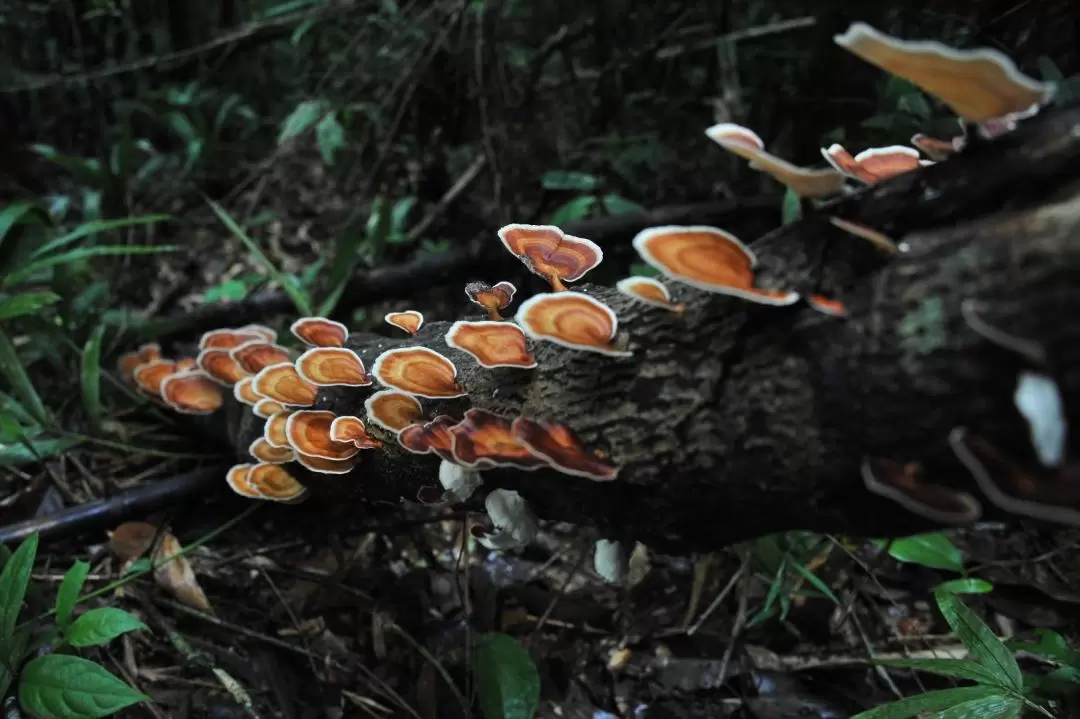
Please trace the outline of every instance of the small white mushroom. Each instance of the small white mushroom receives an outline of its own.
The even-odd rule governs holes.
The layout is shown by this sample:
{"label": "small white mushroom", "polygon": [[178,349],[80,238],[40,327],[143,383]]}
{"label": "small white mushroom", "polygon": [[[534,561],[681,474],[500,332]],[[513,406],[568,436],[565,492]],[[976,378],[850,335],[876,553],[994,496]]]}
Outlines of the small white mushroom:
{"label": "small white mushroom", "polygon": [[479,471],[471,470],[446,460],[442,460],[439,467],[438,477],[441,485],[456,503],[464,502],[483,484]]}
{"label": "small white mushroom", "polygon": [[1064,458],[1067,429],[1067,424],[1061,396],[1056,383],[1053,379],[1043,374],[1025,371],[1020,373],[1014,395],[1015,406],[1028,423],[1032,443],[1039,461],[1046,467],[1059,467]]}
{"label": "small white mushroom", "polygon": [[476,539],[485,547],[495,550],[515,549],[527,546],[537,534],[539,527],[537,520],[530,510],[524,498],[517,491],[502,489],[495,489],[486,496],[485,503],[486,511],[494,527],[494,532]]}
{"label": "small white mushroom", "polygon": [[601,539],[596,542],[594,550],[594,567],[597,573],[607,582],[613,584],[620,584],[627,578],[629,567],[629,555],[621,543],[615,540]]}

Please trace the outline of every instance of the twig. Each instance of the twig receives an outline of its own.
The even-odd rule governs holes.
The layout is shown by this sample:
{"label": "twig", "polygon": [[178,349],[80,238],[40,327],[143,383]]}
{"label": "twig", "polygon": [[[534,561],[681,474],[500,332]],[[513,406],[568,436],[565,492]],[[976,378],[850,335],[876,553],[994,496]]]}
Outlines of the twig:
{"label": "twig", "polygon": [[734,587],[740,578],[748,568],[750,560],[750,553],[747,553],[742,563],[739,568],[732,576],[727,583],[693,625],[686,630],[686,635],[694,635],[702,625],[715,610]]}
{"label": "twig", "polygon": [[439,218],[464,190],[466,190],[479,175],[487,162],[487,157],[482,155],[476,158],[448,191],[442,196],[438,202],[407,234],[408,242],[413,243],[420,239],[427,231],[434,221]]}

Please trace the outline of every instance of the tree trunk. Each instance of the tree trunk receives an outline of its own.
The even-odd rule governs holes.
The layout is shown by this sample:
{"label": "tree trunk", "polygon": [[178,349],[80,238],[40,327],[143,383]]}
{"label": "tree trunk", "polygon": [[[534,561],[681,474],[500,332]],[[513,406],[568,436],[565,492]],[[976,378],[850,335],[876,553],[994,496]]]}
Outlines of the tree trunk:
{"label": "tree trunk", "polygon": [[[614,481],[594,481],[550,471],[484,471],[484,491],[501,486],[519,491],[541,518],[595,526],[605,538],[636,540],[669,551],[709,550],[762,534],[798,529],[869,536],[907,535],[936,525],[865,488],[860,468],[867,457],[922,463],[931,481],[968,491],[981,500],[985,516],[1005,516],[980,494],[971,474],[953,455],[947,438],[954,427],[966,426],[1026,468],[1038,468],[1026,425],[1012,403],[1014,387],[1027,361],[972,330],[960,308],[973,301],[986,323],[1043,346],[1073,427],[1080,421],[1080,117],[1080,108],[1046,113],[1000,141],[974,144],[958,158],[899,177],[831,204],[752,243],[760,262],[759,284],[840,298],[847,307],[847,318],[830,317],[802,304],[772,308],[669,284],[688,307],[682,316],[632,301],[609,288],[585,284],[574,287],[607,303],[619,315],[619,344],[634,351],[630,358],[614,358],[538,342],[532,347],[540,365],[534,370],[485,369],[443,342],[448,323],[430,323],[413,339],[358,334],[348,341],[369,368],[385,349],[420,343],[453,359],[468,398],[424,402],[426,412],[459,415],[470,406],[564,424],[620,468]],[[375,428],[386,447],[364,453],[364,462],[348,476],[313,475],[296,466],[295,476],[312,490],[309,502],[288,510],[316,515],[327,527],[357,513],[361,502],[412,500],[422,486],[438,486],[436,456],[408,454]],[[891,256],[829,224],[828,216],[843,217],[875,228],[906,244],[907,251]],[[318,407],[363,417],[363,401],[374,388],[322,390]],[[261,430],[262,421],[234,408],[230,430],[242,448]]]}

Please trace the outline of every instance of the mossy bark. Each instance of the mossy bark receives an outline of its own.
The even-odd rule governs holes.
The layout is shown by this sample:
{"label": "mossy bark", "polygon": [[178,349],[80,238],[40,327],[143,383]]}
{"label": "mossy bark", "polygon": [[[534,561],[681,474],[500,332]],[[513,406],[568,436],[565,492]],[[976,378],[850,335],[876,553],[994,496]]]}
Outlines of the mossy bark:
{"label": "mossy bark", "polygon": [[[962,155],[836,202],[752,243],[760,262],[760,284],[841,298],[849,310],[846,318],[829,317],[803,305],[770,308],[670,284],[687,309],[681,316],[637,303],[608,288],[585,284],[574,287],[611,305],[620,319],[618,342],[635,353],[626,360],[536,343],[536,370],[486,370],[442,341],[448,323],[430,323],[413,339],[358,335],[349,340],[369,368],[385,349],[419,343],[453,358],[469,397],[425,404],[431,411],[458,415],[469,406],[564,423],[621,468],[615,481],[597,482],[548,471],[495,470],[484,474],[485,486],[520,490],[541,517],[596,526],[604,537],[637,540],[669,550],[707,550],[761,534],[796,529],[878,536],[912,533],[934,525],[865,490],[859,467],[864,456],[923,461],[935,481],[978,493],[968,472],[950,455],[946,436],[955,425],[968,426],[1023,462],[1035,462],[1025,424],[1011,403],[1023,359],[987,341],[967,326],[960,309],[964,300],[976,301],[986,322],[1046,347],[1072,426],[1080,422],[1080,109],[1047,113],[1001,141],[975,145]],[[421,486],[437,485],[438,458],[405,453],[386,435],[386,449],[366,452],[362,466],[347,476],[296,474],[312,491],[311,501],[293,510],[318,512],[328,526],[366,501],[412,500]],[[832,214],[874,227],[904,243],[908,250],[893,257],[827,223]],[[318,406],[361,417],[367,390],[327,389]],[[242,448],[262,424],[245,411],[231,428]]]}

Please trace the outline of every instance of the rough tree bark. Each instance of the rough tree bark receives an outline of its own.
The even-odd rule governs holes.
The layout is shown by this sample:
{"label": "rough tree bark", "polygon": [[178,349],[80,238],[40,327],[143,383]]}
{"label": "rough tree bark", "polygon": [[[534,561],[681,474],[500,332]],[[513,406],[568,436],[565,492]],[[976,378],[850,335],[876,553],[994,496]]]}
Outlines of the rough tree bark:
{"label": "rough tree bark", "polygon": [[[1011,402],[1021,360],[968,328],[960,309],[965,299],[980,303],[982,318],[1008,332],[1041,343],[1048,351],[1072,427],[1080,420],[1080,108],[1046,113],[1000,141],[973,146],[963,155],[843,199],[751,244],[762,264],[761,285],[825,293],[845,301],[848,318],[825,316],[805,306],[765,307],[672,285],[689,307],[683,317],[633,302],[609,288],[585,284],[574,287],[609,303],[620,319],[620,342],[634,351],[633,358],[618,359],[537,342],[535,370],[486,370],[442,341],[448,323],[431,323],[413,340],[361,334],[349,340],[369,368],[379,353],[392,347],[421,343],[454,359],[469,398],[424,404],[443,413],[459,414],[471,404],[511,418],[520,415],[567,423],[589,447],[603,449],[621,469],[616,481],[597,482],[551,472],[485,471],[485,488],[506,487],[522,492],[540,517],[596,526],[603,537],[638,540],[664,550],[707,550],[770,532],[799,529],[878,536],[912,533],[934,525],[865,490],[859,467],[864,455],[925,462],[935,481],[979,492],[969,474],[950,453],[946,435],[957,424],[970,427],[1016,457],[1034,463],[1026,428]],[[385,450],[365,452],[363,464],[347,476],[296,474],[313,491],[310,501],[287,510],[316,513],[327,527],[357,513],[361,502],[412,499],[421,486],[436,485],[437,457],[407,454],[390,441]],[[908,251],[891,257],[828,224],[830,214],[864,223],[908,244]],[[362,416],[366,390],[325,389],[319,407]],[[245,448],[262,422],[233,407],[229,419],[236,446]],[[996,511],[984,500],[987,517]]]}

